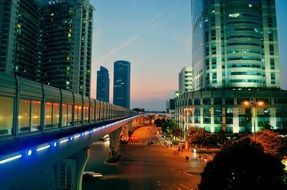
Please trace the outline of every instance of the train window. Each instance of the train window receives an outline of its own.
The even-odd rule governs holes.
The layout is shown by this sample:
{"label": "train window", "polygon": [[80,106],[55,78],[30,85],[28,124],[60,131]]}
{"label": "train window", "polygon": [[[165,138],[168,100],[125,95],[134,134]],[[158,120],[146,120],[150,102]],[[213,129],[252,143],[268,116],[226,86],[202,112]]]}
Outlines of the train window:
{"label": "train window", "polygon": [[71,126],[72,124],[72,112],[73,108],[72,110],[72,105],[68,105],[68,116],[67,114],[68,118],[68,126]]}
{"label": "train window", "polygon": [[53,103],[53,108],[52,121],[53,127],[58,127],[59,125],[59,116],[60,104],[58,103]]}
{"label": "train window", "polygon": [[89,107],[85,106],[84,109],[84,121],[87,122],[89,121]]}
{"label": "train window", "polygon": [[67,104],[62,104],[62,127],[64,127],[68,126],[68,113]]}
{"label": "train window", "polygon": [[31,103],[32,104],[31,107],[31,131],[36,131],[40,130],[40,121],[41,105],[41,101],[36,101],[32,100]]}
{"label": "train window", "polygon": [[12,126],[13,116],[13,98],[1,97],[0,98],[0,132],[0,136],[5,135],[11,135],[13,124]]}
{"label": "train window", "polygon": [[26,99],[20,99],[19,102],[19,107],[18,124],[19,130],[21,133],[25,132],[29,132],[30,130],[30,115],[31,117],[30,110],[30,105],[31,101]]}
{"label": "train window", "polygon": [[79,124],[81,121],[81,115],[82,107],[80,106],[75,105],[74,120],[75,124]]}
{"label": "train window", "polygon": [[45,128],[51,128],[52,126],[52,110],[53,112],[52,107],[52,102],[46,102],[45,105]]}
{"label": "train window", "polygon": [[91,122],[94,121],[94,115],[93,117],[94,111],[94,107],[92,106],[90,106],[90,120]]}

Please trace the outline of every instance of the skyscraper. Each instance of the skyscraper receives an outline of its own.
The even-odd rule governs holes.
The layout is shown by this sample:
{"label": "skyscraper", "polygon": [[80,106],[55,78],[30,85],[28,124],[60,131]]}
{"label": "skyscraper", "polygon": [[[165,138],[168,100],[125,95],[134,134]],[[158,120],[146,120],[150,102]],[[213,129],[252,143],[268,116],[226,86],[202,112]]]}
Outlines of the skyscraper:
{"label": "skyscraper", "polygon": [[99,71],[97,71],[97,94],[97,99],[100,100],[107,102],[109,102],[109,86],[110,82],[108,70],[105,67],[101,66]]}
{"label": "skyscraper", "polygon": [[123,107],[130,108],[130,62],[122,60],[120,60],[115,62],[114,63],[114,83],[113,88],[114,86],[113,99],[113,103],[116,105],[122,106]]}
{"label": "skyscraper", "polygon": [[179,74],[179,93],[181,94],[185,92],[189,92],[192,91],[192,67],[184,67]]}
{"label": "skyscraper", "polygon": [[213,0],[192,0],[192,61],[193,75],[194,79],[193,84],[194,90],[217,88],[240,88],[244,87],[269,88],[279,88],[279,69],[278,46],[276,19],[275,1],[273,0]]}
{"label": "skyscraper", "polygon": [[194,91],[181,94],[176,98],[175,109],[176,119],[179,125],[184,129],[192,126],[202,128],[209,132],[216,132],[223,130],[229,133],[248,133],[257,131],[268,127],[272,129],[287,129],[287,91],[281,90],[279,83],[279,64],[276,19],[275,0],[192,0],[192,64],[193,86]]}
{"label": "skyscraper", "polygon": [[46,84],[78,93],[88,96],[90,95],[91,61],[92,26],[93,8],[88,0],[11,0],[0,0],[0,70],[7,73],[13,73],[32,80],[41,81]]}
{"label": "skyscraper", "polygon": [[43,55],[44,59],[43,72],[43,81],[49,85],[65,89],[88,96],[90,95],[91,67],[92,29],[93,7],[88,0],[49,0],[45,6],[44,17],[44,48]]}
{"label": "skyscraper", "polygon": [[41,51],[40,53],[41,45],[41,15],[42,9],[41,9],[39,1],[35,0],[1,0],[0,3],[0,71],[12,74],[14,72],[18,75],[33,80],[38,81],[40,80],[41,72],[40,68],[41,64]]}

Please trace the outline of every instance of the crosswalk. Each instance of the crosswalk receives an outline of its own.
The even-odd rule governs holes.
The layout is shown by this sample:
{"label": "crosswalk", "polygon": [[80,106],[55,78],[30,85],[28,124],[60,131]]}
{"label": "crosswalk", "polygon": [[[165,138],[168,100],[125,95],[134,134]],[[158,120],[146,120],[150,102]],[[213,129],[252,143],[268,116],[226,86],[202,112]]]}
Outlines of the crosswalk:
{"label": "crosswalk", "polygon": [[152,144],[148,142],[128,142],[127,146],[128,145],[139,146],[159,146],[162,145],[158,142],[159,143],[154,143]]}

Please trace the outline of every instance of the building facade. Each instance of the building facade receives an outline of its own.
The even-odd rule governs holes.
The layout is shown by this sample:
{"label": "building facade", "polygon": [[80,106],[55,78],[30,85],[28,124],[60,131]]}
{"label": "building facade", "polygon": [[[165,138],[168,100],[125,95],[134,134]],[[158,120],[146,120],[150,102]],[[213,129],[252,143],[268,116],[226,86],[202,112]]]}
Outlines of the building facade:
{"label": "building facade", "polygon": [[181,94],[183,93],[192,91],[192,67],[184,67],[179,74],[178,78],[179,82],[179,93]]}
{"label": "building facade", "polygon": [[192,52],[193,86],[194,90],[218,88],[243,88],[247,87],[256,88],[279,88],[279,69],[278,42],[276,20],[275,0],[258,0],[254,1],[246,0],[192,0]]}
{"label": "building facade", "polygon": [[130,66],[131,68],[130,62],[122,60],[120,60],[115,62],[114,63],[114,75],[113,94],[113,104],[128,108],[130,108]]}
{"label": "building facade", "polygon": [[[188,127],[192,127],[205,128],[206,131],[211,132],[216,132],[222,129],[229,133],[250,133],[254,131],[254,128],[257,131],[263,128],[280,129],[287,129],[287,91],[281,90],[234,90],[214,89],[216,90],[192,91],[176,98],[176,120],[180,126],[188,125]],[[250,103],[247,106],[245,103],[246,101]]]}
{"label": "building facade", "polygon": [[90,95],[91,67],[92,20],[94,9],[88,0],[11,0],[0,0],[0,40],[0,71],[13,74],[14,73],[22,77],[47,84],[59,88],[68,90],[88,96]]}
{"label": "building facade", "polygon": [[182,128],[187,129],[192,126],[204,128],[207,132],[216,132],[222,129],[229,133],[248,133],[257,131],[263,128],[279,129],[287,129],[287,91],[280,90],[279,75],[280,71],[279,66],[278,43],[276,20],[275,0],[258,0],[254,1],[248,0],[192,0],[192,64],[193,86],[194,91],[186,93],[180,94],[176,99],[175,113],[177,122]]}
{"label": "building facade", "polygon": [[97,88],[96,96],[98,100],[103,100],[101,101],[109,102],[109,86],[110,84],[109,73],[107,69],[105,67],[101,66],[99,71],[97,71],[97,85],[96,90]]}

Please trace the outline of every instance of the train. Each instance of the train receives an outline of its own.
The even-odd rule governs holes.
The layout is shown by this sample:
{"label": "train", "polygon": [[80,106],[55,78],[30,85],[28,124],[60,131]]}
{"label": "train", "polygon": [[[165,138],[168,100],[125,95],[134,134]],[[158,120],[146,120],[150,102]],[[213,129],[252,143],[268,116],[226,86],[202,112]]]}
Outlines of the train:
{"label": "train", "polygon": [[17,76],[4,73],[0,73],[0,138],[12,136],[16,136],[26,135],[32,133],[41,133],[45,132],[59,130],[94,124],[105,121],[115,120],[130,117],[136,115],[136,112],[129,109],[98,100],[75,93],[26,79]]}

